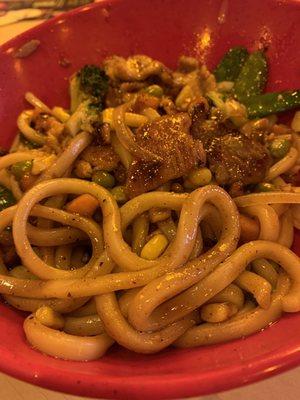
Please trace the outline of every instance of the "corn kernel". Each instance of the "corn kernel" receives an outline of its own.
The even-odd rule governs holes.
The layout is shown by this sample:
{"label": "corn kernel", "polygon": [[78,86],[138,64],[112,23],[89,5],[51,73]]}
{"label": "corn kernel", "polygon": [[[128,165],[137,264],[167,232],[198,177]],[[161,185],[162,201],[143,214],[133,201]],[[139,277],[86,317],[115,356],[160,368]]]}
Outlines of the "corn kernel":
{"label": "corn kernel", "polygon": [[154,236],[146,243],[141,252],[141,257],[148,260],[154,260],[160,256],[164,251],[168,245],[168,241],[166,237],[162,234],[157,234]]}

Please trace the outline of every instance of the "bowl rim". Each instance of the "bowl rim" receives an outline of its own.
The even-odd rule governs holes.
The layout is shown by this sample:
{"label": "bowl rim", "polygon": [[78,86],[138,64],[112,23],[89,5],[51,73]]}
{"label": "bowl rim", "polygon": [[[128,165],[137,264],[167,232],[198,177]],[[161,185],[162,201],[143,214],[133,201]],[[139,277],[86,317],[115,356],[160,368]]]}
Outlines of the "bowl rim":
{"label": "bowl rim", "polygon": [[[271,377],[300,365],[300,347],[295,340],[281,347],[280,352],[261,355],[257,357],[241,371],[241,366],[237,364],[227,367],[221,367],[217,369],[197,372],[192,375],[183,371],[155,376],[146,374],[137,375],[129,382],[121,376],[115,376],[102,374],[105,384],[99,379],[102,375],[89,375],[89,382],[84,382],[85,375],[81,373],[64,374],[64,380],[60,381],[62,372],[57,367],[49,367],[49,371],[37,375],[34,369],[28,370],[24,369],[23,365],[16,360],[15,356],[11,351],[0,344],[1,353],[0,362],[0,371],[17,379],[48,389],[85,397],[94,396],[106,396],[106,398],[135,398],[136,393],[150,391],[152,398],[173,398],[174,394],[181,394],[183,384],[187,393],[190,386],[189,396],[212,394],[218,391],[218,387],[214,390],[214,385],[217,380],[222,380],[221,390],[224,391],[243,386]],[[4,43],[0,47],[0,52],[4,52],[13,47],[18,47],[23,44],[25,40],[33,34],[37,34],[54,25],[59,21],[96,9],[104,8],[110,4],[122,2],[122,0],[99,0],[95,3],[91,3],[60,14],[29,29]],[[294,4],[300,7],[300,0],[286,0],[285,4]],[[167,384],[168,379],[172,381]],[[271,0],[275,2],[279,0]],[[94,389],[90,388],[94,385]]]}

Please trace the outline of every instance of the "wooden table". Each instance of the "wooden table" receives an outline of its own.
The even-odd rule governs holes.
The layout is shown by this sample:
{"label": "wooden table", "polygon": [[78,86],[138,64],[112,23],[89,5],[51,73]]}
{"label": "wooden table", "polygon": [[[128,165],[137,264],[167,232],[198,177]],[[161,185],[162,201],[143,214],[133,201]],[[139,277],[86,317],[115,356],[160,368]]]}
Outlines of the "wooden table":
{"label": "wooden table", "polygon": [[[201,400],[300,400],[300,367],[289,372],[267,380],[241,388],[209,396],[201,397]],[[0,373],[0,400],[79,400],[79,397],[54,392],[30,385],[12,378]],[[42,21],[37,20],[33,21],[24,21],[8,26],[0,27],[0,45],[11,38],[40,23]],[[199,400],[200,396],[190,400]]]}

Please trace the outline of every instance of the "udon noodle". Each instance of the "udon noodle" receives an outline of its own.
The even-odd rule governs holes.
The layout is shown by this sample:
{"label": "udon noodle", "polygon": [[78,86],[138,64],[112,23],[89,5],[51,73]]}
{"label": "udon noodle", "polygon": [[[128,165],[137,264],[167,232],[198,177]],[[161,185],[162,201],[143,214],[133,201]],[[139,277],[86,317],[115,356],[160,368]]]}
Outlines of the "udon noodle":
{"label": "udon noodle", "polygon": [[[230,82],[216,83],[215,77],[193,59],[182,57],[178,71],[174,72],[145,56],[135,56],[126,60],[115,56],[104,61],[104,70],[89,66],[71,78],[71,105],[69,111],[57,106],[51,109],[29,92],[25,97],[33,108],[22,112],[17,121],[19,132],[9,152],[0,158],[1,207],[0,218],[0,293],[10,306],[30,313],[24,322],[24,332],[31,346],[49,355],[69,360],[94,360],[104,355],[114,342],[138,353],[155,353],[169,346],[190,347],[220,343],[249,335],[266,327],[281,317],[282,312],[300,312],[300,259],[291,249],[295,229],[300,227],[300,190],[295,184],[299,167],[300,140],[296,131],[285,125],[279,124],[275,115],[249,120],[243,104],[230,98]],[[209,100],[223,91],[228,86],[227,110]],[[238,147],[221,147],[229,140],[238,140]],[[275,140],[281,140],[279,157],[274,148]],[[87,81],[92,71],[92,84],[97,83],[97,90]],[[241,146],[246,146],[248,155],[242,154]],[[214,154],[216,142],[218,158]]]}

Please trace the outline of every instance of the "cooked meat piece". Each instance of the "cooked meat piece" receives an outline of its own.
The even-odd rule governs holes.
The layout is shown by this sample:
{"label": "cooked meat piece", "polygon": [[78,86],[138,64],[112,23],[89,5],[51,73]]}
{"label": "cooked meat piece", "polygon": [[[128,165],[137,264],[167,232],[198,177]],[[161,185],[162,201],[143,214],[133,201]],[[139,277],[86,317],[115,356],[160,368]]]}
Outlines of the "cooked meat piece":
{"label": "cooked meat piece", "polygon": [[237,183],[244,185],[257,183],[263,180],[271,163],[271,158],[267,149],[257,140],[247,137],[240,132],[229,122],[222,123],[215,120],[206,120],[207,113],[202,105],[194,108],[192,116],[192,121],[191,132],[194,137],[202,141],[207,157],[208,165],[215,177],[218,184],[225,185],[230,185]]}
{"label": "cooked meat piece", "polygon": [[112,147],[108,145],[101,146],[97,146],[91,145],[82,152],[81,159],[86,161],[94,167],[101,170],[110,171],[116,168],[120,160],[118,156],[114,151]]}
{"label": "cooked meat piece", "polygon": [[161,62],[154,60],[147,56],[143,55],[135,55],[126,59],[122,57],[117,56],[113,56],[105,59],[104,64],[104,69],[107,75],[113,80],[118,80],[130,82],[131,81],[141,81],[145,80],[151,76],[159,76],[163,82],[171,82],[171,74],[169,71]]}
{"label": "cooked meat piece", "polygon": [[146,162],[142,160],[134,160],[128,171],[126,186],[129,197],[134,197],[140,194],[154,189],[172,179],[180,177],[199,164],[204,162],[205,156],[201,142],[192,138],[189,132],[191,121],[187,113],[179,113],[171,116],[165,116],[151,123],[146,124],[137,130],[135,134],[136,142],[142,147],[161,157],[163,161]]}
{"label": "cooked meat piece", "polygon": [[211,171],[215,174],[215,178],[218,183],[223,185],[238,182],[246,185],[262,182],[270,165],[270,157],[265,147],[258,142],[250,139],[241,134],[229,134],[219,138],[213,139],[207,152],[208,160]]}

